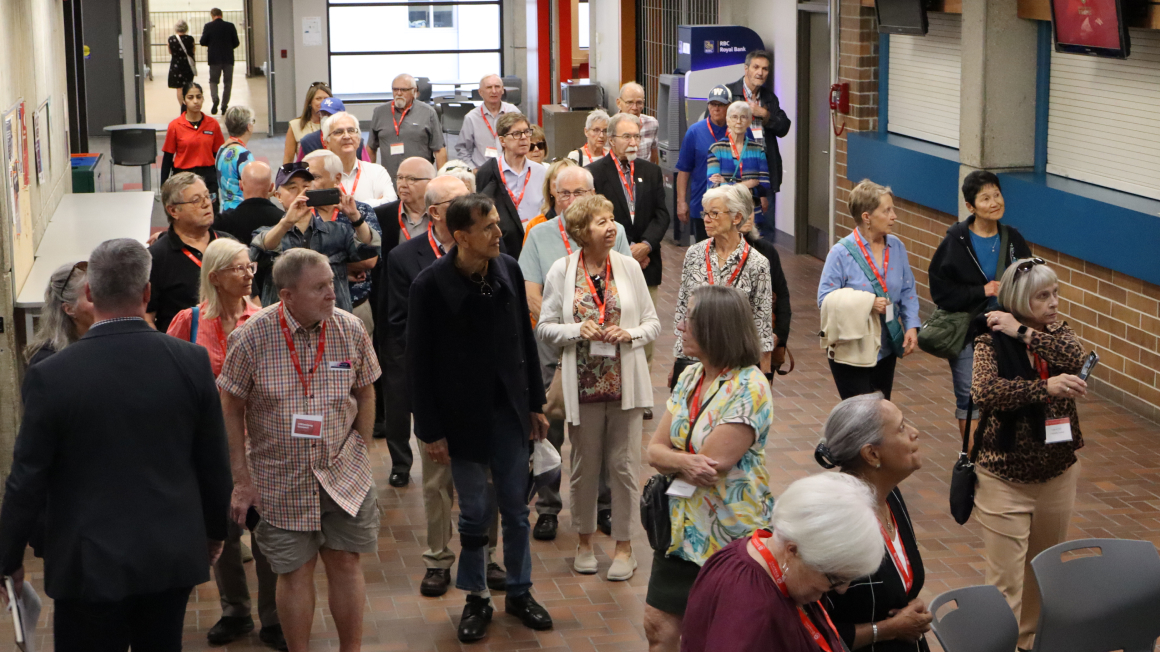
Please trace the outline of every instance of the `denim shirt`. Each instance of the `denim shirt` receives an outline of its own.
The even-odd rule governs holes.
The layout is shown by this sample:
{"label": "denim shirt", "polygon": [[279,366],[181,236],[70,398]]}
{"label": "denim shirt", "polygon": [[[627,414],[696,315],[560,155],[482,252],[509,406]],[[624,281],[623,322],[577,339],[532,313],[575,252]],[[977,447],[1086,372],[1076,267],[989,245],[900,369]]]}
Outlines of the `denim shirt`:
{"label": "denim shirt", "polygon": [[[919,307],[915,286],[915,281],[903,242],[893,235],[886,235],[890,261],[884,277],[887,293],[894,306],[895,313],[900,319],[904,330],[920,327]],[[819,307],[830,292],[842,288],[849,288],[874,293],[873,285],[842,241],[851,241],[857,249],[857,243],[852,233],[833,246],[827,257],[818,286],[817,302]],[[878,360],[895,353],[885,323],[885,315],[879,317],[882,326],[882,338]]]}

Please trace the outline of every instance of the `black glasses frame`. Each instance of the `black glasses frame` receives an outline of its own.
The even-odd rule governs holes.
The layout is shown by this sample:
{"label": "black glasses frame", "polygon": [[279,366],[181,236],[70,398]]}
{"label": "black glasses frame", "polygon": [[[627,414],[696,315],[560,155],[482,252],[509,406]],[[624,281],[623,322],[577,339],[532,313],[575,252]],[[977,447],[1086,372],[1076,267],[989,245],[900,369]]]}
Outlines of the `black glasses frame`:
{"label": "black glasses frame", "polygon": [[61,284],[53,283],[53,287],[54,293],[59,301],[64,302],[67,300],[63,297],[63,289],[67,288],[73,276],[78,269],[87,274],[88,260],[82,260],[74,264]]}

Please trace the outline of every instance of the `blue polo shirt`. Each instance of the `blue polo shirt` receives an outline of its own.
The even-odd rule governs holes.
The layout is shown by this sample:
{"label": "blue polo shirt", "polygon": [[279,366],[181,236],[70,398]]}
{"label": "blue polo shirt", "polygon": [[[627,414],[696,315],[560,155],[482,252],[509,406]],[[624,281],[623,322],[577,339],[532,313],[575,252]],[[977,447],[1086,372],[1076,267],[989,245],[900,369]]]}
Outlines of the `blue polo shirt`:
{"label": "blue polo shirt", "polygon": [[713,143],[727,138],[727,127],[713,125],[710,132],[711,123],[703,119],[690,127],[684,137],[676,167],[678,171],[691,174],[687,198],[691,219],[701,219],[702,208],[702,198],[707,188],[706,165],[710,147]]}

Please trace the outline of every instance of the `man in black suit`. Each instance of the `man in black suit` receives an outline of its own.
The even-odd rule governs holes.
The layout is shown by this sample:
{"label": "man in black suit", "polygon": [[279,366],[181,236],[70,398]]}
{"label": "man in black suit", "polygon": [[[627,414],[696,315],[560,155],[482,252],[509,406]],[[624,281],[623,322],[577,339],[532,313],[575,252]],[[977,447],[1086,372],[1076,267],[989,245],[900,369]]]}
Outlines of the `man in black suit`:
{"label": "man in black suit", "polygon": [[497,157],[487,160],[476,172],[476,185],[480,192],[492,199],[499,214],[504,253],[518,259],[523,245],[524,235],[524,224],[539,215],[543,198],[543,188],[546,175],[546,167],[527,158],[530,145],[530,128],[528,119],[520,113],[507,113],[501,116],[495,127],[501,150]]}
{"label": "man in black suit", "polygon": [[92,303],[96,321],[79,341],[28,370],[24,386],[24,413],[0,515],[0,572],[21,581],[24,548],[41,512],[47,514],[44,551],[45,590],[55,601],[54,633],[56,650],[180,650],[186,605],[193,586],[209,581],[209,566],[220,554],[226,535],[232,483],[221,405],[206,349],[154,331],[144,319],[149,293],[150,253],[137,241],[119,238],[101,243],[89,257],[85,295]]}
{"label": "man in black suit", "polygon": [[202,35],[199,41],[200,45],[207,48],[207,57],[210,73],[210,87],[212,103],[211,114],[217,114],[219,106],[218,85],[220,79],[224,76],[224,86],[221,98],[221,110],[223,114],[228,107],[231,93],[234,63],[234,51],[240,44],[235,24],[223,20],[223,12],[217,7],[210,10],[211,21],[204,26]]}
{"label": "man in black suit", "polygon": [[457,245],[421,273],[412,284],[408,303],[406,364],[416,435],[424,444],[426,453],[438,464],[449,464],[460,507],[459,533],[462,546],[456,585],[469,592],[458,628],[459,641],[470,642],[484,638],[494,610],[486,580],[486,548],[492,511],[488,488],[489,471],[502,520],[506,577],[505,611],[519,618],[529,629],[544,630],[553,627],[550,615],[532,596],[528,493],[528,469],[532,439],[544,439],[549,425],[542,412],[545,396],[522,274],[515,259],[500,253],[499,216],[490,199],[477,193],[453,200],[447,210],[446,227]]}

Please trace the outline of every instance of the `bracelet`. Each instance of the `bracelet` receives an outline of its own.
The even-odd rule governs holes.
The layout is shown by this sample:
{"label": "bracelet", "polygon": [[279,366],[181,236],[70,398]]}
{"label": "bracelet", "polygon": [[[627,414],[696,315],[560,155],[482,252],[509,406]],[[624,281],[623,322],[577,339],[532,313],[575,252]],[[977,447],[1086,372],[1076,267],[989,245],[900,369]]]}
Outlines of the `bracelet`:
{"label": "bracelet", "polygon": [[872,623],[872,644],[876,643],[878,639],[878,628],[877,623]]}
{"label": "bracelet", "polygon": [[359,220],[351,223],[352,228],[356,229],[363,225],[366,221],[366,217],[360,217]]}

